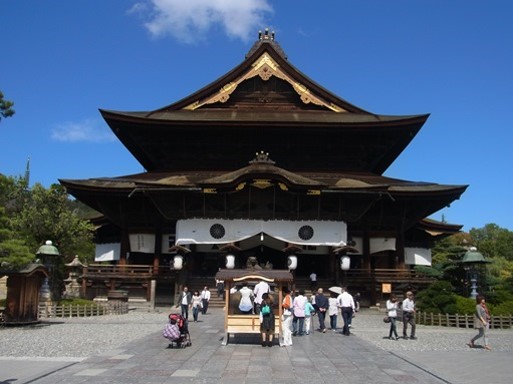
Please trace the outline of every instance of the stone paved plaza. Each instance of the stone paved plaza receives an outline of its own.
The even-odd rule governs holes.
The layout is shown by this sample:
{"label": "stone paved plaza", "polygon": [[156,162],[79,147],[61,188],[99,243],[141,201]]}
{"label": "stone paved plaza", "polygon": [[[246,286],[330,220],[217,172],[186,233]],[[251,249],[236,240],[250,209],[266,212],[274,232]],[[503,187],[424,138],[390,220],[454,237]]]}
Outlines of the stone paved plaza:
{"label": "stone paved plaza", "polygon": [[510,368],[513,364],[513,330],[490,330],[490,342],[494,349],[490,352],[480,349],[470,349],[465,345],[475,330],[418,326],[418,340],[387,340],[388,326],[381,321],[383,314],[375,310],[365,309],[356,316],[351,337],[346,337],[336,332],[318,333],[295,338],[293,347],[261,347],[256,338],[240,338],[222,347],[224,317],[221,309],[214,309],[197,323],[189,323],[192,345],[184,349],[167,349],[167,342],[161,335],[169,312],[162,308],[155,312],[131,311],[128,315],[52,320],[33,327],[0,329],[0,383],[164,383],[302,383],[309,381],[324,383],[510,383]]}

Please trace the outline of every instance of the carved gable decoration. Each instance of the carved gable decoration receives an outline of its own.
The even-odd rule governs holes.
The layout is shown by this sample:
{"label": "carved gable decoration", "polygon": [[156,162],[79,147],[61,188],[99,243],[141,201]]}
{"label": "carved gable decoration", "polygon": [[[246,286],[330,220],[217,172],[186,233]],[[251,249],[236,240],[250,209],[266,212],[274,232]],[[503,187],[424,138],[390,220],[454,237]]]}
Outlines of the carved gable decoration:
{"label": "carved gable decoration", "polygon": [[199,100],[185,107],[186,110],[195,110],[209,104],[220,103],[225,103],[229,100],[230,96],[237,88],[243,82],[258,76],[264,81],[268,81],[274,76],[290,84],[294,90],[300,97],[301,101],[305,104],[312,104],[326,108],[334,112],[347,112],[344,108],[329,102],[314,94],[304,85],[297,81],[282,69],[279,65],[271,56],[268,52],[264,52],[259,58],[254,61],[249,68],[249,70],[237,79],[224,85],[219,91],[202,100]]}

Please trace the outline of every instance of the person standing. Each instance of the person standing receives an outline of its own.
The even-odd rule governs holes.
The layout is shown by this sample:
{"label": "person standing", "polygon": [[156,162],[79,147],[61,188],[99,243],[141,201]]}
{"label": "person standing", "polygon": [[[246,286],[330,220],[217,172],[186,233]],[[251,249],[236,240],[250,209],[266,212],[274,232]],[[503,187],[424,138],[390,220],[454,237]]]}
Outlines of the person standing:
{"label": "person standing", "polygon": [[253,309],[253,301],[252,303],[253,295],[253,291],[249,288],[247,286],[247,282],[243,282],[242,287],[239,291],[239,292],[241,296],[239,304],[239,310],[244,314],[251,314],[251,313]]}
{"label": "person standing", "polygon": [[300,290],[298,295],[294,298],[293,305],[293,309],[294,317],[293,321],[295,324],[293,327],[294,331],[292,336],[302,336],[304,333],[305,308],[308,299],[304,295],[306,291]]}
{"label": "person standing", "polygon": [[488,309],[486,305],[484,296],[479,294],[476,297],[476,307],[474,315],[474,328],[478,330],[478,334],[471,339],[467,345],[474,349],[476,340],[482,337],[484,341],[484,347],[487,351],[492,349],[488,343],[487,331],[489,328],[489,323],[491,318]]}
{"label": "person standing", "polygon": [[292,301],[291,292],[289,288],[284,288],[284,297],[282,303],[283,316],[282,327],[282,336],[283,340],[282,345],[285,346],[292,346],[292,305],[293,305]]}
{"label": "person standing", "polygon": [[411,328],[410,339],[415,340],[416,338],[415,333],[416,329],[415,318],[415,303],[413,299],[413,292],[408,291],[405,298],[402,303],[403,319],[403,338],[408,339],[407,333],[408,323]]}
{"label": "person standing", "polygon": [[396,327],[397,313],[398,307],[397,298],[393,293],[388,301],[387,299],[386,305],[387,309],[387,314],[390,321],[389,339],[394,340],[398,340],[398,336]]}
{"label": "person standing", "polygon": [[342,334],[346,336],[350,336],[350,326],[352,318],[355,308],[354,300],[345,287],[342,287],[342,293],[337,297],[338,305],[341,309],[341,312],[344,323],[343,327]]}
{"label": "person standing", "polygon": [[208,287],[206,285],[201,293],[202,307],[202,314],[204,315],[208,314],[207,313],[209,302],[211,298],[211,294]]}
{"label": "person standing", "polygon": [[218,279],[216,279],[216,282],[217,296],[222,298],[223,300],[225,299],[224,290],[224,280]]}
{"label": "person standing", "polygon": [[330,293],[330,297],[328,300],[329,306],[328,310],[328,314],[330,318],[330,327],[332,331],[336,331],[337,327],[337,322],[338,310],[336,293],[332,292]]}
{"label": "person standing", "polygon": [[317,312],[319,324],[319,328],[321,332],[326,333],[325,320],[326,313],[329,307],[329,302],[327,298],[324,294],[322,288],[318,288],[317,292],[315,296],[315,305]]}
{"label": "person standing", "polygon": [[202,305],[200,293],[197,291],[196,290],[192,296],[192,300],[191,303],[192,307],[192,311],[194,322],[196,322],[198,321],[198,317],[199,311]]}
{"label": "person standing", "polygon": [[271,292],[270,291],[270,287],[269,285],[266,281],[262,280],[260,282],[256,284],[254,288],[253,293],[255,297],[254,302],[254,308],[255,314],[259,314],[260,312],[261,307],[263,299],[263,294]]}
{"label": "person standing", "polygon": [[307,300],[305,304],[305,318],[304,322],[305,334],[309,336],[311,328],[312,322],[312,316],[314,316],[316,312],[316,310],[310,301]]}
{"label": "person standing", "polygon": [[310,275],[311,291],[313,294],[316,291],[317,287],[317,275],[314,270]]}
{"label": "person standing", "polygon": [[192,296],[190,292],[188,291],[188,287],[184,285],[181,295],[180,303],[181,307],[181,315],[186,319],[188,319],[188,312],[190,305],[191,307],[192,300]]}
{"label": "person standing", "polygon": [[271,347],[273,346],[273,339],[275,331],[275,318],[273,310],[273,301],[272,296],[268,293],[264,293],[262,296],[262,300],[261,310],[259,314],[260,320],[260,328],[262,339],[262,347],[266,346]]}

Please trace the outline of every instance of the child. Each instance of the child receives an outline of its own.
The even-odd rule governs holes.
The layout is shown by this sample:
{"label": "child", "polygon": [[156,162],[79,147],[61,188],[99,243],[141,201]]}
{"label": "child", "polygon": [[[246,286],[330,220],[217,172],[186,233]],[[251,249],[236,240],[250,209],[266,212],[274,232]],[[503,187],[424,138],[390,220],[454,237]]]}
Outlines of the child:
{"label": "child", "polygon": [[311,326],[311,319],[312,317],[315,313],[315,309],[311,303],[310,301],[306,301],[305,306],[305,331],[306,335],[309,335]]}

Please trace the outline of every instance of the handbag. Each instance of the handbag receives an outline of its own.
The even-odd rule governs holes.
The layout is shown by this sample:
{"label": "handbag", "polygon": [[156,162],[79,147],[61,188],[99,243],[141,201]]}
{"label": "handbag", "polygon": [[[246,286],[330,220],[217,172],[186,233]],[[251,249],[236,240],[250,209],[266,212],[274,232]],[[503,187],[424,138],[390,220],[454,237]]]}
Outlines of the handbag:
{"label": "handbag", "polygon": [[391,321],[389,316],[385,316],[383,319],[383,322],[386,323],[390,323]]}

